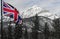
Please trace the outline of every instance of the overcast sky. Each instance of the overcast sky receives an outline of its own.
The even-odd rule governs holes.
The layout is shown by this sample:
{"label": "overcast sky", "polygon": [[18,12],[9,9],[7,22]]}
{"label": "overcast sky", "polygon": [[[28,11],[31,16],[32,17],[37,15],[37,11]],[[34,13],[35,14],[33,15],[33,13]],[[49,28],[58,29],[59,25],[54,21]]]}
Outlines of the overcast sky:
{"label": "overcast sky", "polygon": [[[18,9],[19,11],[20,12],[25,9],[34,5],[38,5],[42,8],[44,8],[48,10],[52,13],[56,13],[56,14],[60,15],[60,0],[3,0],[6,2],[12,5]],[[0,5],[1,7],[1,3]],[[1,10],[0,9],[0,11],[1,11]]]}

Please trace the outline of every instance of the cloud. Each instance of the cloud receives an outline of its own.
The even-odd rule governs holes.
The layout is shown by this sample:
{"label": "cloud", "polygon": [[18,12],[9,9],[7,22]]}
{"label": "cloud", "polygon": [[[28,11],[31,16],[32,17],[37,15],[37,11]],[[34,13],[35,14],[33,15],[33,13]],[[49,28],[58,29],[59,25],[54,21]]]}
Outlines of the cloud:
{"label": "cloud", "polygon": [[60,14],[60,0],[44,0],[46,1],[42,1],[39,3],[41,7],[46,9],[50,11],[50,12],[55,14],[60,15],[59,12]]}

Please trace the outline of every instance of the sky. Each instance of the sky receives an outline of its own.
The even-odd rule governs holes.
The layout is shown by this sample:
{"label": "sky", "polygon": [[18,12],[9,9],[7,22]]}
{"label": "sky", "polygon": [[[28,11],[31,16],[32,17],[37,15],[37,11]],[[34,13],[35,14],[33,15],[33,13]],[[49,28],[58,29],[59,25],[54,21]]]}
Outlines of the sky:
{"label": "sky", "polygon": [[[18,11],[20,12],[29,7],[34,6],[32,5],[37,5],[41,7],[42,8],[49,10],[50,12],[55,14],[60,15],[60,0],[2,0],[12,5],[17,8]],[[0,6],[1,8],[1,3]],[[0,2],[1,2],[1,1],[0,0]],[[0,9],[0,11],[1,11],[1,10]],[[1,17],[1,16],[0,15],[0,17]]]}

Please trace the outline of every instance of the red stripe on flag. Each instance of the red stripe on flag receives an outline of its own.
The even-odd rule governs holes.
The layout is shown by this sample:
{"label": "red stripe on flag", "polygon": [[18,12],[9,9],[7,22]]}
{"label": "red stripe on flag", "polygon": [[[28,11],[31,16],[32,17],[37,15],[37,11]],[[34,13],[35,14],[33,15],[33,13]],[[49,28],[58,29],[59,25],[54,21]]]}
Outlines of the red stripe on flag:
{"label": "red stripe on flag", "polygon": [[14,10],[11,10],[7,8],[3,8],[4,11],[10,12],[14,12]]}
{"label": "red stripe on flag", "polygon": [[18,11],[16,10],[12,10],[5,8],[3,8],[4,11],[11,12],[14,14],[14,21],[16,21],[18,16]]}

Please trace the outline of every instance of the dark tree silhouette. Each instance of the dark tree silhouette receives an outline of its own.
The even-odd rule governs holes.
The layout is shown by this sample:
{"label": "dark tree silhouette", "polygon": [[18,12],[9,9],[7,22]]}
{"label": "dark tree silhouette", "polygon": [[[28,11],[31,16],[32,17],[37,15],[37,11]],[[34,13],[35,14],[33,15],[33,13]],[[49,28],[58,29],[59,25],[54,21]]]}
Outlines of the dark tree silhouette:
{"label": "dark tree silhouette", "polygon": [[49,39],[49,35],[50,35],[47,23],[46,21],[45,26],[44,32],[45,38],[45,39]]}
{"label": "dark tree silhouette", "polygon": [[28,36],[27,27],[25,27],[25,34],[24,35],[25,39],[28,39]]}
{"label": "dark tree silhouette", "polygon": [[4,28],[3,30],[3,39],[7,39],[7,34]]}
{"label": "dark tree silhouette", "polygon": [[15,35],[14,33],[15,39],[20,39],[22,36],[22,25],[20,24],[16,24],[15,27]]}
{"label": "dark tree silhouette", "polygon": [[57,37],[59,39],[60,39],[60,18],[56,19],[53,20],[55,24],[55,30],[56,28],[55,37]]}
{"label": "dark tree silhouette", "polygon": [[35,18],[36,18],[34,21],[35,26],[32,28],[32,38],[34,39],[38,39],[38,34],[39,26],[39,22],[37,14],[36,14]]}
{"label": "dark tree silhouette", "polygon": [[11,20],[8,27],[8,39],[13,39],[12,36],[12,31]]}

